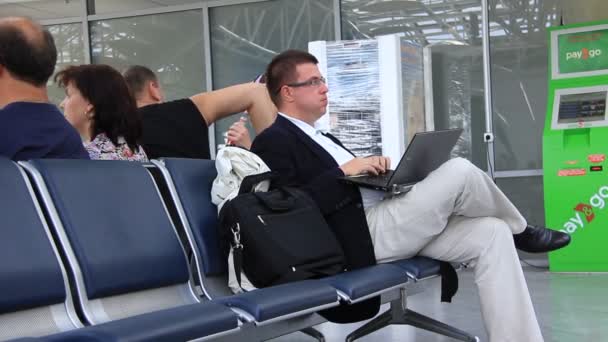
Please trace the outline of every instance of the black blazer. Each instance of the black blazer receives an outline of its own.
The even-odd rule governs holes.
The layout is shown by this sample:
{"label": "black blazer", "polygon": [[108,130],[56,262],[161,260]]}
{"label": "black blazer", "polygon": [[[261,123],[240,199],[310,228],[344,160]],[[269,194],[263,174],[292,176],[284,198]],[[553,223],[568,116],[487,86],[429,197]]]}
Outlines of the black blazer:
{"label": "black blazer", "polygon": [[[303,189],[314,199],[344,250],[347,268],[351,270],[376,264],[373,247],[362,203],[360,192],[356,186],[344,183],[338,179],[344,175],[332,156],[295,125],[285,118],[278,115],[275,123],[258,135],[252,144],[251,151],[261,157],[271,170],[280,174],[276,184],[280,186],[291,186]],[[350,322],[366,319],[375,315],[379,308],[379,297],[350,307],[348,310],[342,309],[324,316],[333,322]],[[327,135],[331,140],[344,147],[334,136]]]}

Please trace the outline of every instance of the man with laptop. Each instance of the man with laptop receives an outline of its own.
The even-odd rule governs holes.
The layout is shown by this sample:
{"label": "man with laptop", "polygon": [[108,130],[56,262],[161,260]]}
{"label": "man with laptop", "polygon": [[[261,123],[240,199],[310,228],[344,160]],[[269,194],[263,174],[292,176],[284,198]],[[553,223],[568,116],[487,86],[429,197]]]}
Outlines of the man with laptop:
{"label": "man with laptop", "polygon": [[388,197],[386,192],[373,189],[398,190],[401,184],[365,187],[353,185],[358,180],[344,176],[376,175],[385,173],[392,163],[387,157],[377,156],[363,158],[352,155],[336,138],[315,129],[314,124],[326,112],[328,88],[318,68],[316,57],[302,51],[290,50],[277,55],[269,65],[266,72],[268,91],[279,112],[276,122],[255,139],[251,150],[262,158],[272,170],[279,174],[279,184],[295,186],[307,191],[316,202],[344,249],[347,265],[351,269],[387,261],[421,255],[448,262],[464,262],[473,267],[475,280],[479,290],[483,319],[491,341],[543,341],[515,247],[532,252],[545,252],[563,247],[569,243],[569,235],[544,228],[528,226],[524,218],[488,176],[464,158],[446,159],[461,131],[455,130],[418,134],[412,141],[393,178],[402,177],[405,182],[419,181],[404,194]]}
{"label": "man with laptop", "polygon": [[428,174],[436,169],[450,159],[451,150],[452,150],[462,132],[462,129],[451,129],[442,131],[424,132],[416,133],[408,146],[406,151],[393,171],[387,168],[384,172],[376,175],[372,174],[362,174],[344,177],[345,181],[359,186],[378,190],[393,195],[403,193],[409,191],[417,183],[425,178]]}

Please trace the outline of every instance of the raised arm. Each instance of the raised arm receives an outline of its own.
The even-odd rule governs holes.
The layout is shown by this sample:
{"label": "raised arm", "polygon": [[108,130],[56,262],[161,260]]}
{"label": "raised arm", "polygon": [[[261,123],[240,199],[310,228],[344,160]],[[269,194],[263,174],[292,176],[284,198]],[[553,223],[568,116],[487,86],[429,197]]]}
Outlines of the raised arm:
{"label": "raised arm", "polygon": [[201,113],[209,126],[216,121],[230,115],[245,111],[249,112],[250,120],[257,134],[273,123],[277,114],[277,110],[275,106],[272,102],[264,85],[256,83],[246,83],[228,87],[214,91],[201,93],[190,97]]}

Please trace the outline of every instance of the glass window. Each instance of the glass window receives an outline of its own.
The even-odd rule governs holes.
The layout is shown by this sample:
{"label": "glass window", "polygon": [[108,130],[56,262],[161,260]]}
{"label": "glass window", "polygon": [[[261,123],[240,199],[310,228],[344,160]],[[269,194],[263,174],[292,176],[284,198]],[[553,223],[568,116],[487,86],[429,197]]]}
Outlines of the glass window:
{"label": "glass window", "polygon": [[495,167],[497,171],[509,170],[542,169],[542,134],[545,121],[548,83],[548,39],[546,27],[559,25],[560,19],[559,0],[532,1],[506,0],[500,1],[492,0],[490,4],[490,48],[492,66],[493,124],[495,136]]}
{"label": "glass window", "polygon": [[[545,220],[544,201],[543,176],[533,176],[531,177],[497,178],[496,182],[499,187],[513,203],[529,223],[535,225],[545,225]],[[550,227],[553,228],[561,228],[559,227]]]}
{"label": "glass window", "polygon": [[[91,23],[91,38],[92,62],[98,64],[109,64],[122,72],[128,65],[137,64],[147,66],[156,72],[168,100],[188,97],[205,90],[205,77],[202,10],[197,10],[97,21]],[[178,32],[180,39],[175,39]]]}
{"label": "glass window", "polygon": [[[77,65],[85,63],[84,52],[84,47],[82,29],[82,24],[78,23],[76,24],[71,24],[53,25],[47,27],[54,39],[57,50],[57,60],[56,71],[60,70],[67,65]],[[49,99],[54,103],[58,105],[64,98],[64,91],[58,87],[53,81],[52,77],[48,83]]]}
{"label": "glass window", "polygon": [[22,16],[29,17],[35,20],[55,19],[81,16],[82,8],[82,1],[50,0],[45,0],[43,1],[0,1],[0,13],[4,16]]}
{"label": "glass window", "polygon": [[[530,177],[496,178],[496,183],[521,213],[529,224],[543,226],[545,225],[544,199],[543,184],[543,176],[534,176]],[[532,254],[517,250],[521,260],[525,260],[532,265],[547,265],[547,253],[536,253]],[[562,227],[549,227],[557,229]]]}
{"label": "glass window", "polygon": [[[335,40],[333,0],[279,0],[210,8],[211,49],[214,90],[227,86],[250,81],[263,72],[274,55],[290,48],[307,50],[309,40]],[[232,123],[238,119],[237,115],[220,121],[216,124],[216,143],[224,143],[223,134]]]}
{"label": "glass window", "polygon": [[131,0],[127,1],[121,0],[96,0],[90,4],[88,10],[90,14],[102,14],[115,12],[117,13],[131,11],[140,10],[178,5],[192,4],[202,2],[199,0]]}
{"label": "glass window", "polygon": [[432,84],[426,84],[425,88],[433,89],[425,92],[425,96],[433,105],[434,128],[440,129],[461,127],[464,131],[455,149],[455,153],[470,160],[483,170],[487,168],[487,149],[481,138],[485,128],[483,72],[481,41],[481,2],[477,0],[459,2],[457,6],[452,1],[442,0],[395,1],[373,2],[365,0],[341,0],[342,22],[342,38],[347,40],[352,39],[370,39],[381,35],[392,34],[401,35],[403,40],[419,44],[427,50],[424,66],[426,73],[430,72]]}

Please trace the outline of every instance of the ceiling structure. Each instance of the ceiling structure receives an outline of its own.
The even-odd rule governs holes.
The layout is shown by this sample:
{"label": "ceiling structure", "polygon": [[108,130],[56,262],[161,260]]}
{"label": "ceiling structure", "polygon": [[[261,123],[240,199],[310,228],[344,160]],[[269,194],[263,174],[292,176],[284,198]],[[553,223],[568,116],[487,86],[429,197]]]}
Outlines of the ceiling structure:
{"label": "ceiling structure", "polygon": [[[387,34],[401,34],[414,40],[424,45],[447,41],[474,44],[481,38],[481,0],[342,0],[342,6],[344,29],[354,30],[363,37],[370,37]],[[559,19],[559,0],[489,0],[490,14],[490,32],[492,36],[524,35],[536,32],[544,32],[547,26]]]}
{"label": "ceiling structure", "polygon": [[[481,0],[341,0],[343,29],[353,31],[359,38],[369,38],[380,35],[391,34],[401,34],[424,45],[441,42],[454,42],[477,45],[481,36]],[[544,28],[560,20],[561,10],[561,2],[569,0],[490,0],[490,31],[492,36],[510,36],[514,37],[526,35],[536,32],[544,32]],[[78,17],[82,12],[80,0],[0,0],[0,15],[19,15],[28,16],[38,20]],[[96,14],[131,11],[175,5],[198,3],[203,1],[189,0],[97,0],[92,2]],[[254,22],[259,19],[260,13],[249,13],[250,18],[242,18],[234,24],[239,26],[242,20]],[[240,37],[253,43],[268,40],[261,37]],[[227,31],[233,32],[238,30],[225,27]],[[266,30],[259,30],[259,34],[264,35]],[[301,0],[290,0],[296,2]]]}

